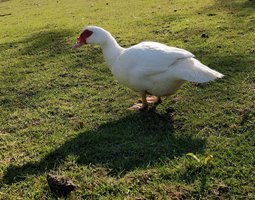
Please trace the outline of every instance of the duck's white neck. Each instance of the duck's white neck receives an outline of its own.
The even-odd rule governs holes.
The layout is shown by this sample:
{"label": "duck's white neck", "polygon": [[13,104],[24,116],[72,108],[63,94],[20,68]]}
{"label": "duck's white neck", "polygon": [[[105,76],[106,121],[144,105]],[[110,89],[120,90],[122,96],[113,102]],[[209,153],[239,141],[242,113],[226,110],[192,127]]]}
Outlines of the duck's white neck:
{"label": "duck's white neck", "polygon": [[107,42],[106,42],[102,45],[101,45],[104,57],[105,60],[109,68],[111,69],[113,64],[120,55],[124,49],[120,46],[119,45],[115,39],[114,39],[109,33]]}

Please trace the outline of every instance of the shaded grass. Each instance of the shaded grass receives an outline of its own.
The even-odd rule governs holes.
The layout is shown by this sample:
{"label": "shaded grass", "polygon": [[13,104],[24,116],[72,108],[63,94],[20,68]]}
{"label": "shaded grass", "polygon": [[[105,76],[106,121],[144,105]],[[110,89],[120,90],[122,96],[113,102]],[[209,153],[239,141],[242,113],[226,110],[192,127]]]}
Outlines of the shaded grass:
{"label": "shaded grass", "polygon": [[[155,111],[149,111],[147,112],[134,114],[122,119],[104,124],[93,130],[82,132],[75,137],[68,140],[58,148],[53,147],[54,151],[52,151],[41,160],[37,162],[28,163],[19,167],[10,166],[7,170],[6,176],[4,178],[4,182],[9,183],[16,181],[18,177],[26,177],[27,174],[36,174],[51,170],[66,161],[67,157],[70,155],[74,156],[77,164],[88,165],[92,164],[93,165],[105,166],[111,169],[110,174],[119,176],[125,174],[129,171],[138,168],[147,168],[162,160],[174,158],[189,152],[202,152],[205,145],[205,139],[195,138],[191,135],[176,136],[172,124],[172,119],[168,119],[168,117],[154,112]],[[150,124],[145,127],[144,124]]]}

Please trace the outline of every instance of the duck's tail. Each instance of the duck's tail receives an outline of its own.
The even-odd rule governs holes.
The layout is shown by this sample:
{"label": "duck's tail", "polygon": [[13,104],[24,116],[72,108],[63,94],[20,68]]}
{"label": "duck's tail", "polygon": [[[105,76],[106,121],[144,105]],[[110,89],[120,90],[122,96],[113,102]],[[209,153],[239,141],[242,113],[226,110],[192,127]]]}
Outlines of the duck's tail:
{"label": "duck's tail", "polygon": [[201,83],[212,81],[218,78],[222,78],[224,75],[202,64],[201,62],[194,58],[187,58],[185,59],[181,59],[177,61],[174,65],[173,73],[181,79],[192,82]]}

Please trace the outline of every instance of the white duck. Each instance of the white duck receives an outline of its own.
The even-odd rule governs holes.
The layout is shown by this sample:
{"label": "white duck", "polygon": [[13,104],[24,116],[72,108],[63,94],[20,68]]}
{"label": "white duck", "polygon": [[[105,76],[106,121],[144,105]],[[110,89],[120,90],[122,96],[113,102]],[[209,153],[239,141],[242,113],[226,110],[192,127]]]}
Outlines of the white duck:
{"label": "white duck", "polygon": [[[193,54],[183,49],[167,46],[163,44],[155,42],[143,42],[128,48],[121,48],[110,33],[102,28],[94,26],[87,26],[82,32],[73,48],[77,48],[85,44],[91,44],[100,45],[102,48],[105,60],[112,73],[119,82],[133,90],[139,92],[141,96],[141,103],[137,103],[128,109],[137,110],[145,109],[148,107],[148,103],[158,103],[162,101],[160,97],[171,95],[175,93],[185,81],[200,83],[208,82],[224,76],[220,73],[211,69],[195,59]],[[156,95],[149,97],[145,98],[148,95]]]}

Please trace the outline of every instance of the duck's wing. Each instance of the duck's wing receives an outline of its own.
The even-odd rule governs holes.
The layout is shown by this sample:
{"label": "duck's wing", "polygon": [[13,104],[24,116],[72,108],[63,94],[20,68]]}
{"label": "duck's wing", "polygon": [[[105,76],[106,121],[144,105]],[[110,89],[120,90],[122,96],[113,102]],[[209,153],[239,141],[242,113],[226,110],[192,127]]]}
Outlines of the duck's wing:
{"label": "duck's wing", "polygon": [[139,44],[125,50],[124,54],[121,56],[124,62],[122,63],[128,63],[128,66],[131,72],[132,71],[134,75],[138,75],[138,77],[143,77],[157,75],[163,73],[168,73],[171,77],[182,80],[201,83],[210,81],[224,76],[220,73],[211,69],[195,59],[193,54],[183,49],[172,47],[167,46],[163,44],[152,42],[143,42]]}
{"label": "duck's wing", "polygon": [[182,59],[194,57],[195,56],[191,53],[183,49],[172,47],[166,46],[166,45],[154,42],[143,42],[139,44],[131,47],[125,50],[119,59],[120,63],[124,63],[128,65],[130,68],[130,70],[135,70],[140,73],[142,73],[146,76],[154,75],[157,74],[162,73],[168,70],[177,60]]}

